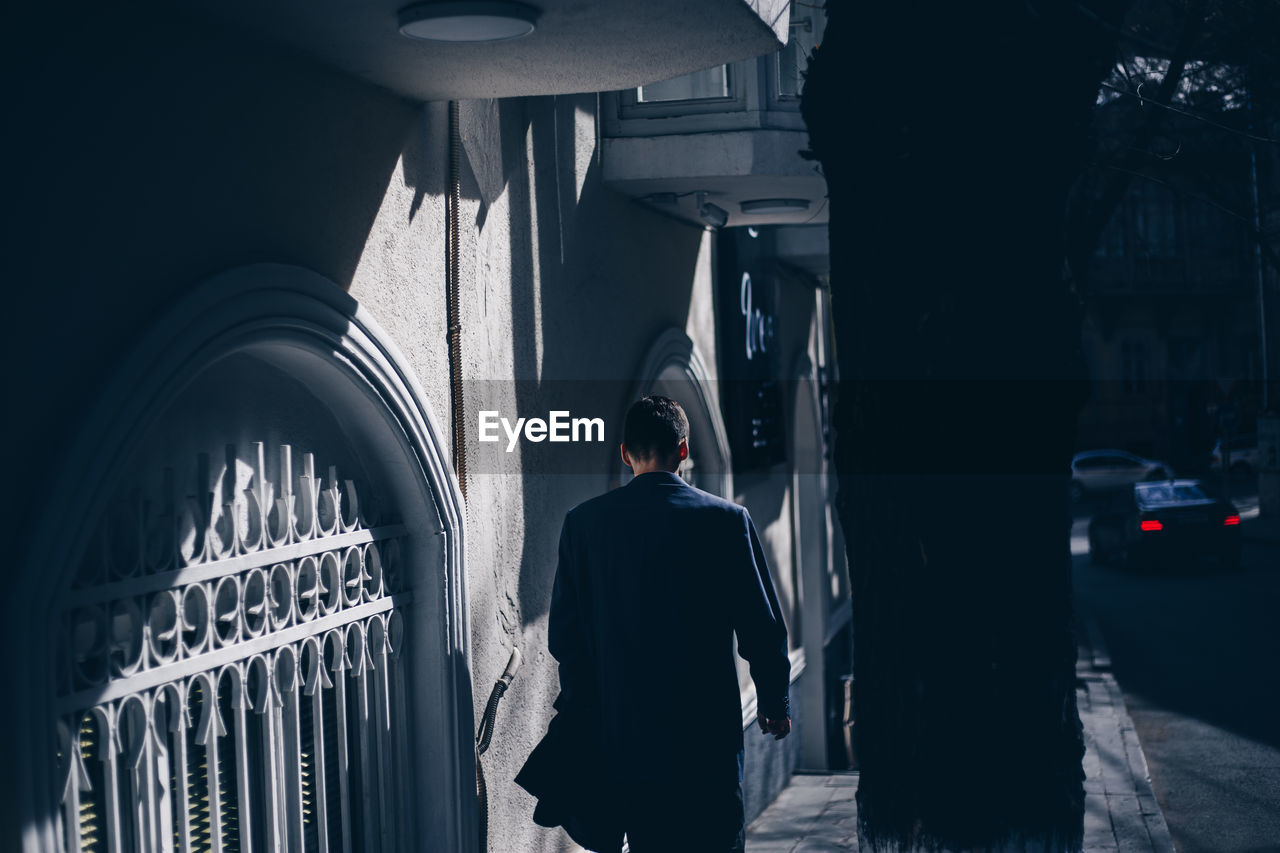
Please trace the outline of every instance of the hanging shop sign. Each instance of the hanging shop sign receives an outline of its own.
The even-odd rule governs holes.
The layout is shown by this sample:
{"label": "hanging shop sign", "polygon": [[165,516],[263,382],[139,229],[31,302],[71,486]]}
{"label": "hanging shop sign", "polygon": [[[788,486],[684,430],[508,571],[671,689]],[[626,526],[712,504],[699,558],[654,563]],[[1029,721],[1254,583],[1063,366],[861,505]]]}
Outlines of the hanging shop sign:
{"label": "hanging shop sign", "polygon": [[762,241],[749,235],[746,228],[721,230],[719,237],[720,278],[718,300],[721,381],[720,392],[735,472],[766,468],[786,459],[778,346],[778,279],[769,268],[769,260],[759,246]]}

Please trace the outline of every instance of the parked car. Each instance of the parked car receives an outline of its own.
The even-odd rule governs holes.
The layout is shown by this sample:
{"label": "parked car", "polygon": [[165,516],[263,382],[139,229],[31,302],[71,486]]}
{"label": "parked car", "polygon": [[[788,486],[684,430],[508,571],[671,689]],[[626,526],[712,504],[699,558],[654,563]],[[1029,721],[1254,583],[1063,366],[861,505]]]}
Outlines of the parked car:
{"label": "parked car", "polygon": [[[1233,473],[1245,474],[1257,471],[1259,466],[1259,458],[1258,443],[1256,434],[1251,434],[1233,437],[1229,439],[1228,446],[1230,458],[1230,468]],[[1221,471],[1223,466],[1222,440],[1219,440],[1213,447],[1210,458],[1210,466],[1212,470]]]}
{"label": "parked car", "polygon": [[1240,565],[1240,513],[1230,502],[1206,496],[1198,480],[1179,479],[1161,482],[1139,483],[1109,497],[1090,521],[1088,531],[1090,557],[1095,564],[1137,568],[1161,566],[1184,567],[1189,561],[1212,558],[1224,568],[1232,569]]}
{"label": "parked car", "polygon": [[1171,479],[1174,475],[1173,468],[1166,463],[1141,457],[1119,450],[1096,450],[1077,453],[1072,460],[1071,496],[1074,501],[1079,501],[1088,495],[1126,488],[1137,482]]}

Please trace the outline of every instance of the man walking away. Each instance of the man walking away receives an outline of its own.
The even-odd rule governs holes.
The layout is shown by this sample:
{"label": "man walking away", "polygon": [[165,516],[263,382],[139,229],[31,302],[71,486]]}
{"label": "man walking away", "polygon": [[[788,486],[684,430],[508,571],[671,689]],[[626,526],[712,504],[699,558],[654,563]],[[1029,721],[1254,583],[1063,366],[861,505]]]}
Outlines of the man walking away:
{"label": "man walking away", "polygon": [[757,533],[745,508],[691,487],[675,473],[689,453],[689,423],[679,403],[656,394],[636,402],[626,414],[621,455],[636,477],[627,485],[575,507],[564,519],[550,612],[549,649],[559,663],[561,691],[555,706],[560,713],[516,780],[541,800],[533,818],[542,825],[563,825],[575,840],[592,850],[617,851],[626,833],[632,853],[727,853],[744,850],[743,755],[740,697],[732,649],[734,634],[757,689],[760,730],[781,739],[790,732],[786,630]]}

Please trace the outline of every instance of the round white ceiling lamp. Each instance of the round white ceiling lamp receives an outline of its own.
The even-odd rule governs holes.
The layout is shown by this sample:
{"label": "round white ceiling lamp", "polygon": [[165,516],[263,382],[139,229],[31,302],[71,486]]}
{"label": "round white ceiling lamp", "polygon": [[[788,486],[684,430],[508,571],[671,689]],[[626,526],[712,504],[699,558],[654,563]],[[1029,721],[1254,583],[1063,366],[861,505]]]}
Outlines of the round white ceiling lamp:
{"label": "round white ceiling lamp", "polygon": [[531,6],[510,0],[442,0],[407,6],[398,13],[400,33],[408,38],[438,42],[479,43],[504,41],[523,37],[533,32],[539,11]]}
{"label": "round white ceiling lamp", "polygon": [[760,199],[741,202],[740,207],[742,214],[764,215],[794,213],[808,210],[810,203],[807,199],[785,198],[777,199]]}

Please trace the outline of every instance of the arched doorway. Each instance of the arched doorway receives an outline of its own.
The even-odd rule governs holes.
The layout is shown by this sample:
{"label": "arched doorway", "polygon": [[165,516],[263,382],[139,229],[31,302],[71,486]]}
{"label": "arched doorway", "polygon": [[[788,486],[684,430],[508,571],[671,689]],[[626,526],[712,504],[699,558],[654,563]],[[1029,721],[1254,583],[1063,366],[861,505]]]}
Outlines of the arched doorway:
{"label": "arched doorway", "polygon": [[24,566],[17,581],[29,609],[11,627],[32,639],[17,669],[28,691],[17,771],[27,849],[268,850],[391,850],[420,848],[426,838],[449,849],[474,850],[473,762],[460,499],[430,409],[396,348],[357,303],[328,281],[298,268],[264,265],[237,270],[206,283],[156,326],[119,370],[72,451],[36,536],[48,546]]}
{"label": "arched doorway", "polygon": [[[727,434],[717,398],[705,362],[693,341],[681,329],[671,328],[660,334],[650,348],[638,373],[639,381],[627,405],[646,395],[658,394],[670,397],[681,403],[690,422],[690,456],[680,471],[683,477],[698,488],[729,500],[733,499],[732,463]],[[630,479],[630,472],[620,465],[620,481],[624,483]]]}

